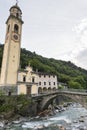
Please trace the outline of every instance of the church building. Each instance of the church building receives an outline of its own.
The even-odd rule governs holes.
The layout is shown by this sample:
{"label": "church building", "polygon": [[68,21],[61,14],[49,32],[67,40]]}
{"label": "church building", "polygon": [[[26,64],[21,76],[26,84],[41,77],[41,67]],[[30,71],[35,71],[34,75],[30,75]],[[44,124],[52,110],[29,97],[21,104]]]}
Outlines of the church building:
{"label": "church building", "polygon": [[22,16],[22,12],[20,8],[17,3],[9,9],[10,13],[10,14],[6,22],[6,33],[4,47],[3,57],[1,70],[0,83],[0,90],[4,91],[5,94],[36,94],[44,92],[49,90],[50,92],[53,88],[54,91],[57,87],[57,77],[54,75],[50,75],[37,72],[34,72],[32,68],[33,67],[28,66],[25,70],[21,70],[19,69],[20,63],[20,55],[21,45],[22,27],[23,23]]}
{"label": "church building", "polygon": [[52,75],[45,73],[43,73],[36,71],[37,72],[33,71],[32,67],[28,66],[29,67],[25,67],[27,68],[23,70],[19,70],[18,73],[18,94],[28,94],[26,95],[33,94],[39,94],[48,92],[55,91],[57,88],[57,77],[56,75]]}

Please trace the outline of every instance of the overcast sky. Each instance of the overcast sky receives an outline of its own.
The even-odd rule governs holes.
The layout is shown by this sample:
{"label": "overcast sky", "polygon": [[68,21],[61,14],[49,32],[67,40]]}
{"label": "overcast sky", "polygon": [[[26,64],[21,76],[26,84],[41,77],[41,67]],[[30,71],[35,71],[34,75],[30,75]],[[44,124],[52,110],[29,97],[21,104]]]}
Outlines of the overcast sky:
{"label": "overcast sky", "polygon": [[[50,58],[60,59],[63,60],[70,61],[76,64],[76,65],[84,68],[87,69],[87,0],[19,0],[19,5],[22,11],[23,15],[23,21],[24,21],[22,33],[22,42],[21,46],[33,52],[35,51],[37,54]],[[4,43],[5,38],[6,28],[5,22],[7,19],[9,15],[9,11],[10,7],[14,5],[16,2],[16,0],[2,0],[0,4],[0,43]]]}

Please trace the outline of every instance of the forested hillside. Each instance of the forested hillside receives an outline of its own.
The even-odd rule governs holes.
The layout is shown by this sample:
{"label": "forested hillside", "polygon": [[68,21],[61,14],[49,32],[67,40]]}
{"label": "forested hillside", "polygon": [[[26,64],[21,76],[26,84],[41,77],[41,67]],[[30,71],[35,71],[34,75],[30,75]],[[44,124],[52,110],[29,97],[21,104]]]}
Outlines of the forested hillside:
{"label": "forested hillside", "polygon": [[[33,68],[34,70],[38,69],[38,71],[43,72],[45,72],[51,74],[56,74],[58,77],[58,79],[60,82],[67,83],[68,86],[72,88],[77,88],[75,89],[79,88],[82,89],[80,88],[85,88],[86,90],[87,86],[87,70],[83,69],[79,67],[78,67],[69,61],[70,62],[66,62],[64,61],[58,60],[51,58],[48,59],[48,58],[43,57],[39,55],[34,52],[31,52],[25,49],[21,49],[21,60],[20,65],[21,63],[21,68],[25,68],[30,62],[30,64]],[[0,66],[1,68],[2,57],[3,49],[3,45],[0,45]]]}

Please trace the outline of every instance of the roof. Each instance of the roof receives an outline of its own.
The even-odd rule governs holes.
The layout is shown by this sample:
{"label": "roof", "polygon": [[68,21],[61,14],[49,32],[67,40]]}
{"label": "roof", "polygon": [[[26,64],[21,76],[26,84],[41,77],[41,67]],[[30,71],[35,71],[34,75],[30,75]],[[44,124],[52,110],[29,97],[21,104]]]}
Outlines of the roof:
{"label": "roof", "polygon": [[[12,18],[16,19],[16,17],[12,15],[10,15],[7,20],[6,23],[6,25],[8,21],[11,17]],[[23,24],[24,23],[21,19],[17,18],[19,21],[20,22]]]}
{"label": "roof", "polygon": [[55,74],[44,72],[31,72],[39,75],[45,75],[56,76]]}
{"label": "roof", "polygon": [[19,69],[18,72],[29,72],[27,70],[23,69]]}
{"label": "roof", "polygon": [[12,8],[18,8],[16,9],[20,10],[21,14],[22,12],[20,8],[17,4],[16,2],[16,5],[15,5],[10,8],[10,12]]}

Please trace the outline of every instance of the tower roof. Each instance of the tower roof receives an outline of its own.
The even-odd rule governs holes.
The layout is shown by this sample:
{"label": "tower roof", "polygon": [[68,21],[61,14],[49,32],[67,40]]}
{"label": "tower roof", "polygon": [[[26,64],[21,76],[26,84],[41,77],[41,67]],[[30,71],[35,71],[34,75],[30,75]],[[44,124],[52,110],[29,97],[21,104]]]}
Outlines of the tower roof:
{"label": "tower roof", "polygon": [[14,8],[18,9],[21,13],[22,15],[22,12],[20,8],[17,3],[11,7],[10,10],[10,12],[12,8]]}
{"label": "tower roof", "polygon": [[22,16],[22,12],[20,8],[17,3],[11,7],[9,11],[10,11],[10,14],[6,22],[7,25],[8,20],[11,18],[15,18],[21,22],[22,22],[23,25]]}

